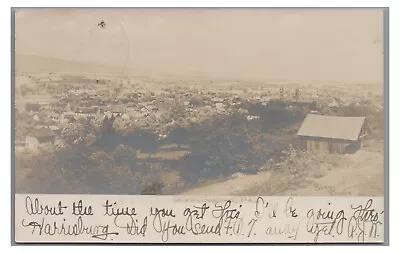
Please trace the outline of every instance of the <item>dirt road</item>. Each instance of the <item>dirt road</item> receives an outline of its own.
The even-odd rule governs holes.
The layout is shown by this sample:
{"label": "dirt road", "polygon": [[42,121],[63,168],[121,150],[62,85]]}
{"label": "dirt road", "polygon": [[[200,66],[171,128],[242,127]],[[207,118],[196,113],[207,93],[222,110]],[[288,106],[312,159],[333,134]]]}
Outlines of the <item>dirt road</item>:
{"label": "dirt road", "polygon": [[329,195],[372,196],[384,196],[384,160],[383,153],[374,151],[360,150],[353,154],[344,155],[341,159],[343,159],[340,165],[327,171],[326,175],[318,179],[316,179],[307,187],[283,192],[283,195],[289,195],[306,196],[315,195],[324,196]]}

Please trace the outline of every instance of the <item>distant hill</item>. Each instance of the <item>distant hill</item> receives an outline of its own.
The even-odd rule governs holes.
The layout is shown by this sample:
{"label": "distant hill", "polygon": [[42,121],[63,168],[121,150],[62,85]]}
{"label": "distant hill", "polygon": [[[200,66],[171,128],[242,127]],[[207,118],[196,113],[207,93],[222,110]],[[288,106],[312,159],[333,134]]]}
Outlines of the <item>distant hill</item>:
{"label": "distant hill", "polygon": [[[146,77],[158,78],[165,79],[165,78],[181,80],[187,78],[191,80],[216,81],[227,81],[248,82],[270,82],[270,84],[283,85],[292,84],[297,85],[300,83],[307,84],[314,83],[329,86],[336,86],[340,84],[340,81],[319,80],[307,80],[275,78],[247,77],[243,77],[215,75],[208,73],[197,72],[189,73],[182,72],[178,74],[173,74],[154,69],[142,67],[122,68],[103,64],[99,64],[91,62],[77,61],[55,58],[51,57],[23,54],[15,54],[15,70],[16,74],[28,73],[35,74],[61,73],[82,74],[103,74]],[[358,84],[369,85],[369,88],[381,88],[384,82],[349,82],[345,85]]]}
{"label": "distant hill", "polygon": [[60,72],[71,73],[124,73],[124,70],[100,64],[73,61],[54,58],[41,56],[20,54],[15,54],[15,73],[45,73],[52,72],[56,73]]}

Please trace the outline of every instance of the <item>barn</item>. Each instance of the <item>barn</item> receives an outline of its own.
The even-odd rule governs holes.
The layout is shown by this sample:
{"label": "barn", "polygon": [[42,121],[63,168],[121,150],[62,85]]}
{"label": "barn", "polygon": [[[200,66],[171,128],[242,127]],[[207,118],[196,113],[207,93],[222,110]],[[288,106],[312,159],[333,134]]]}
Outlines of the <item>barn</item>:
{"label": "barn", "polygon": [[313,151],[319,151],[331,153],[337,153],[341,154],[354,152],[363,146],[364,139],[367,135],[367,126],[365,117],[343,117],[308,114],[302,124],[297,134],[300,140],[300,147],[302,150]]}
{"label": "barn", "polygon": [[44,129],[35,129],[29,132],[26,137],[25,142],[25,147],[28,149],[36,151],[42,146],[48,144],[54,144],[55,140],[55,134],[52,130],[47,128],[42,128]]}

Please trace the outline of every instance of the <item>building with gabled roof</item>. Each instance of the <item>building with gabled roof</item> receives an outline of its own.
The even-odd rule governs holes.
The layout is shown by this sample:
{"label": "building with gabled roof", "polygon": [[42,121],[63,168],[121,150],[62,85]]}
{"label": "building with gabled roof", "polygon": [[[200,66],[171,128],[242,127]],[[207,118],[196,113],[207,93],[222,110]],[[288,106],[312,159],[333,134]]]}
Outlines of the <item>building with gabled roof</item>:
{"label": "building with gabled roof", "polygon": [[52,145],[54,144],[56,135],[55,134],[51,129],[47,128],[44,128],[40,129],[34,129],[28,132],[28,133],[25,139],[25,147],[28,149],[36,151],[42,146],[48,144]]}
{"label": "building with gabled roof", "polygon": [[332,153],[338,153],[342,154],[346,153],[350,153],[362,147],[364,139],[367,135],[367,126],[365,117],[347,117],[329,116],[313,114],[308,114],[303,122],[297,134],[300,140],[300,146],[302,150],[313,151],[320,151]]}

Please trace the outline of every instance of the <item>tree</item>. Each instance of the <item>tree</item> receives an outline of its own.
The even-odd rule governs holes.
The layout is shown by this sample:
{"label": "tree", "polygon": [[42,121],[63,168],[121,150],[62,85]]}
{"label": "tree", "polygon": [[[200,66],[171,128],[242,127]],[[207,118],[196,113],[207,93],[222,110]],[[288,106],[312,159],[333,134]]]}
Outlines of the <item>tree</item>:
{"label": "tree", "polygon": [[69,145],[72,145],[81,143],[84,141],[85,133],[84,135],[85,130],[83,125],[79,123],[68,123],[63,129],[61,133],[61,137],[64,142]]}
{"label": "tree", "polygon": [[186,128],[180,127],[174,129],[168,134],[167,141],[169,141],[178,145],[178,149],[179,147],[180,149],[182,144],[187,144],[189,139],[189,134]]}
{"label": "tree", "polygon": [[129,167],[117,163],[115,158],[113,154],[108,152],[101,151],[94,153],[91,157],[92,165],[88,171],[88,177],[89,183],[95,191],[96,193],[105,194],[137,194],[138,190],[136,187],[139,183],[132,172]]}
{"label": "tree", "polygon": [[16,157],[17,166],[21,169],[24,168],[32,168],[24,173],[24,177],[21,177],[22,169],[16,176],[16,191],[20,193],[45,194],[64,194],[69,193],[71,194],[76,193],[77,188],[65,178],[62,169],[55,164],[56,159],[54,154],[49,154],[37,156],[32,156],[28,154],[25,156]]}
{"label": "tree", "polygon": [[90,165],[90,159],[89,161],[90,152],[82,145],[74,145],[76,146],[71,146],[59,151],[54,154],[54,168],[63,172],[63,173],[68,179],[76,180],[81,178],[85,170],[84,168]]}
{"label": "tree", "polygon": [[180,172],[180,176],[185,183],[186,184],[195,184],[204,179],[208,178],[208,175],[211,169],[206,163],[209,158],[209,154],[203,150],[186,156],[181,159],[177,162],[176,168]]}
{"label": "tree", "polygon": [[101,129],[102,133],[114,133],[115,131],[114,127],[113,126],[115,119],[114,115],[112,115],[109,119],[106,115],[102,122],[102,127]]}
{"label": "tree", "polygon": [[124,145],[120,145],[120,146],[116,148],[113,154],[115,160],[117,165],[120,166],[126,166],[131,169],[132,172],[139,171],[142,167],[137,164],[136,150],[135,150],[128,146]]}
{"label": "tree", "polygon": [[85,137],[89,135],[91,135],[95,133],[95,126],[93,121],[89,119],[81,118],[77,121],[77,122],[83,126],[83,133]]}
{"label": "tree", "polygon": [[134,149],[138,149],[142,151],[143,152],[148,154],[148,158],[152,157],[151,156],[156,150],[158,146],[158,142],[155,134],[148,131],[139,129],[128,135],[124,137],[125,143],[125,144],[129,146]]}
{"label": "tree", "polygon": [[182,118],[186,118],[186,109],[184,105],[180,103],[175,103],[170,110],[170,118],[177,119]]}
{"label": "tree", "polygon": [[116,133],[103,133],[93,142],[92,146],[95,147],[96,147],[102,150],[111,152],[115,150],[120,145],[125,143],[125,139],[124,136],[121,135]]}

